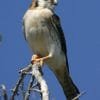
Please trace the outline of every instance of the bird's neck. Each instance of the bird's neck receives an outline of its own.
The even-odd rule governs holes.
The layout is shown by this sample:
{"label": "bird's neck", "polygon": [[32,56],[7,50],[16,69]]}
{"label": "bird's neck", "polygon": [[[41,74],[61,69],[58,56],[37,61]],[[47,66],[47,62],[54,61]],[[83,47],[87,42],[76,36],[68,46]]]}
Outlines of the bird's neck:
{"label": "bird's neck", "polygon": [[34,9],[38,7],[44,8],[48,8],[53,10],[54,8],[54,4],[53,6],[52,2],[48,2],[48,0],[47,1],[43,0],[32,0],[32,2],[29,8],[30,9]]}
{"label": "bird's neck", "polygon": [[30,10],[31,8],[31,10],[36,8],[38,5],[37,0],[32,0],[32,2],[29,8]]}

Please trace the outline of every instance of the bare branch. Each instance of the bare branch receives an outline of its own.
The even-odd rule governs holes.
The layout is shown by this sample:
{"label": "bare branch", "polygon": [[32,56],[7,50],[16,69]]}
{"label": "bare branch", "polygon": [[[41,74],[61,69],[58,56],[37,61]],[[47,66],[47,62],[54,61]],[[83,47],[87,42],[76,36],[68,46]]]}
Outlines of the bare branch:
{"label": "bare branch", "polygon": [[26,76],[26,73],[30,71],[32,66],[32,64],[29,65],[23,69],[22,68],[19,72],[20,74],[21,72],[20,77],[15,86],[12,90],[13,93],[11,97],[11,100],[14,100],[15,96],[18,94],[18,90],[20,86],[20,85],[23,81],[25,76]]}
{"label": "bare branch", "polygon": [[28,88],[25,95],[25,99],[23,100],[29,100],[29,98],[32,86],[33,86],[34,78],[34,76],[32,76],[29,83]]}
{"label": "bare branch", "polygon": [[[31,80],[30,78],[29,84],[27,90],[25,94],[24,100],[29,100],[29,97],[32,91],[35,91],[40,93],[41,95],[42,100],[49,100],[49,96],[48,87],[45,80],[43,79],[43,75],[42,71],[41,64],[40,62],[35,62],[33,65],[31,64],[26,67],[25,68],[20,70],[20,77],[16,84],[16,85],[12,90],[13,93],[11,97],[11,100],[14,100],[16,95],[17,95],[19,90],[20,84],[21,86],[24,81],[25,76],[30,75],[31,75]],[[34,78],[37,82],[34,86],[33,82],[34,84]],[[34,89],[35,87],[36,86],[40,89]]]}
{"label": "bare branch", "polygon": [[44,79],[41,72],[41,65],[38,61],[38,63],[35,63],[32,67],[32,76],[34,76],[40,85],[41,90],[42,94],[42,100],[49,100],[49,96],[48,87],[45,80]]}
{"label": "bare branch", "polygon": [[26,74],[31,71],[32,65],[33,64],[29,64],[28,66],[20,70],[19,73],[22,73]]}
{"label": "bare branch", "polygon": [[25,74],[21,73],[20,77],[17,83],[16,84],[16,85],[12,90],[13,93],[11,97],[11,100],[14,100],[15,96],[19,93],[18,92],[19,87],[23,80],[25,76]]}
{"label": "bare branch", "polygon": [[72,99],[72,100],[76,100],[87,92],[84,91],[82,92]]}
{"label": "bare branch", "polygon": [[1,85],[2,93],[2,97],[3,95],[4,100],[8,100],[8,97],[5,85]]}

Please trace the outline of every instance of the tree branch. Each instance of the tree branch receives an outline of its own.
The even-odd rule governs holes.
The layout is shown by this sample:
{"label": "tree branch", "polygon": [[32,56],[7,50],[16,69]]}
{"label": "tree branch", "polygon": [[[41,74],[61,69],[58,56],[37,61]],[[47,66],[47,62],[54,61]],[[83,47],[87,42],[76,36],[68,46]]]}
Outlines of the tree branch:
{"label": "tree branch", "polygon": [[20,77],[16,84],[16,85],[12,90],[13,93],[11,97],[11,100],[14,100],[15,96],[18,94],[19,88],[22,83],[23,81],[24,83],[24,80],[25,76],[30,75],[31,75],[31,78],[29,82],[27,90],[25,94],[24,100],[29,100],[30,93],[33,91],[35,91],[37,90],[33,88],[36,86],[32,83],[34,83],[34,78],[36,80],[38,84],[35,85],[39,87],[37,88],[41,89],[36,91],[39,92],[41,95],[41,99],[44,100],[49,100],[49,96],[48,87],[46,83],[46,82],[43,77],[42,68],[40,67],[42,67],[40,62],[35,62],[33,65],[31,64],[26,67],[25,68],[20,70]]}
{"label": "tree branch", "polygon": [[28,88],[25,94],[25,99],[23,100],[29,100],[30,92],[31,94],[31,89],[33,85],[34,80],[34,76],[32,76],[29,83]]}
{"label": "tree branch", "polygon": [[8,97],[5,85],[1,85],[2,93],[2,97],[3,95],[4,100],[8,100]]}
{"label": "tree branch", "polygon": [[47,84],[42,75],[41,67],[40,63],[37,63],[33,65],[32,68],[32,76],[34,76],[40,85],[41,92],[42,96],[42,100],[49,100],[49,93]]}

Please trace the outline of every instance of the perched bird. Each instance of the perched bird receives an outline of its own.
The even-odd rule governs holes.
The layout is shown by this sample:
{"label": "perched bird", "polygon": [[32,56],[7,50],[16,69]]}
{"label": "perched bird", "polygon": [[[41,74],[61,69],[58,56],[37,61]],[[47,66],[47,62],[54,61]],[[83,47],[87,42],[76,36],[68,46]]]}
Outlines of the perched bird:
{"label": "perched bird", "polygon": [[70,76],[69,69],[68,61],[67,56],[66,43],[63,31],[61,26],[59,17],[54,13],[54,8],[57,3],[57,0],[32,0],[32,3],[28,10],[26,12],[23,18],[23,26],[24,34],[25,38],[29,44],[29,45],[34,53],[36,57],[36,59],[34,59],[33,60],[34,56],[32,58],[32,62],[37,61],[45,62],[54,73],[56,76],[63,89],[65,95],[67,100],[71,100],[79,94],[79,90],[78,89],[73,82]]}

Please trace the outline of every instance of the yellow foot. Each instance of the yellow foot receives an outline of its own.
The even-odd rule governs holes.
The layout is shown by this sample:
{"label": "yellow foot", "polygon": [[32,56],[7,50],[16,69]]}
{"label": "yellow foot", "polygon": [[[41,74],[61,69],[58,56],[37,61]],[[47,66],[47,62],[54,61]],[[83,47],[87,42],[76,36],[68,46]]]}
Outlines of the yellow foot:
{"label": "yellow foot", "polygon": [[31,61],[32,64],[39,62],[41,66],[43,65],[43,61],[40,56],[35,54],[35,55],[32,56]]}
{"label": "yellow foot", "polygon": [[36,55],[36,54],[32,56],[31,63],[33,64],[37,62],[39,62],[41,66],[43,65],[44,61],[45,60],[52,57],[50,56],[52,55],[50,55],[43,57],[39,56],[41,55]]}

